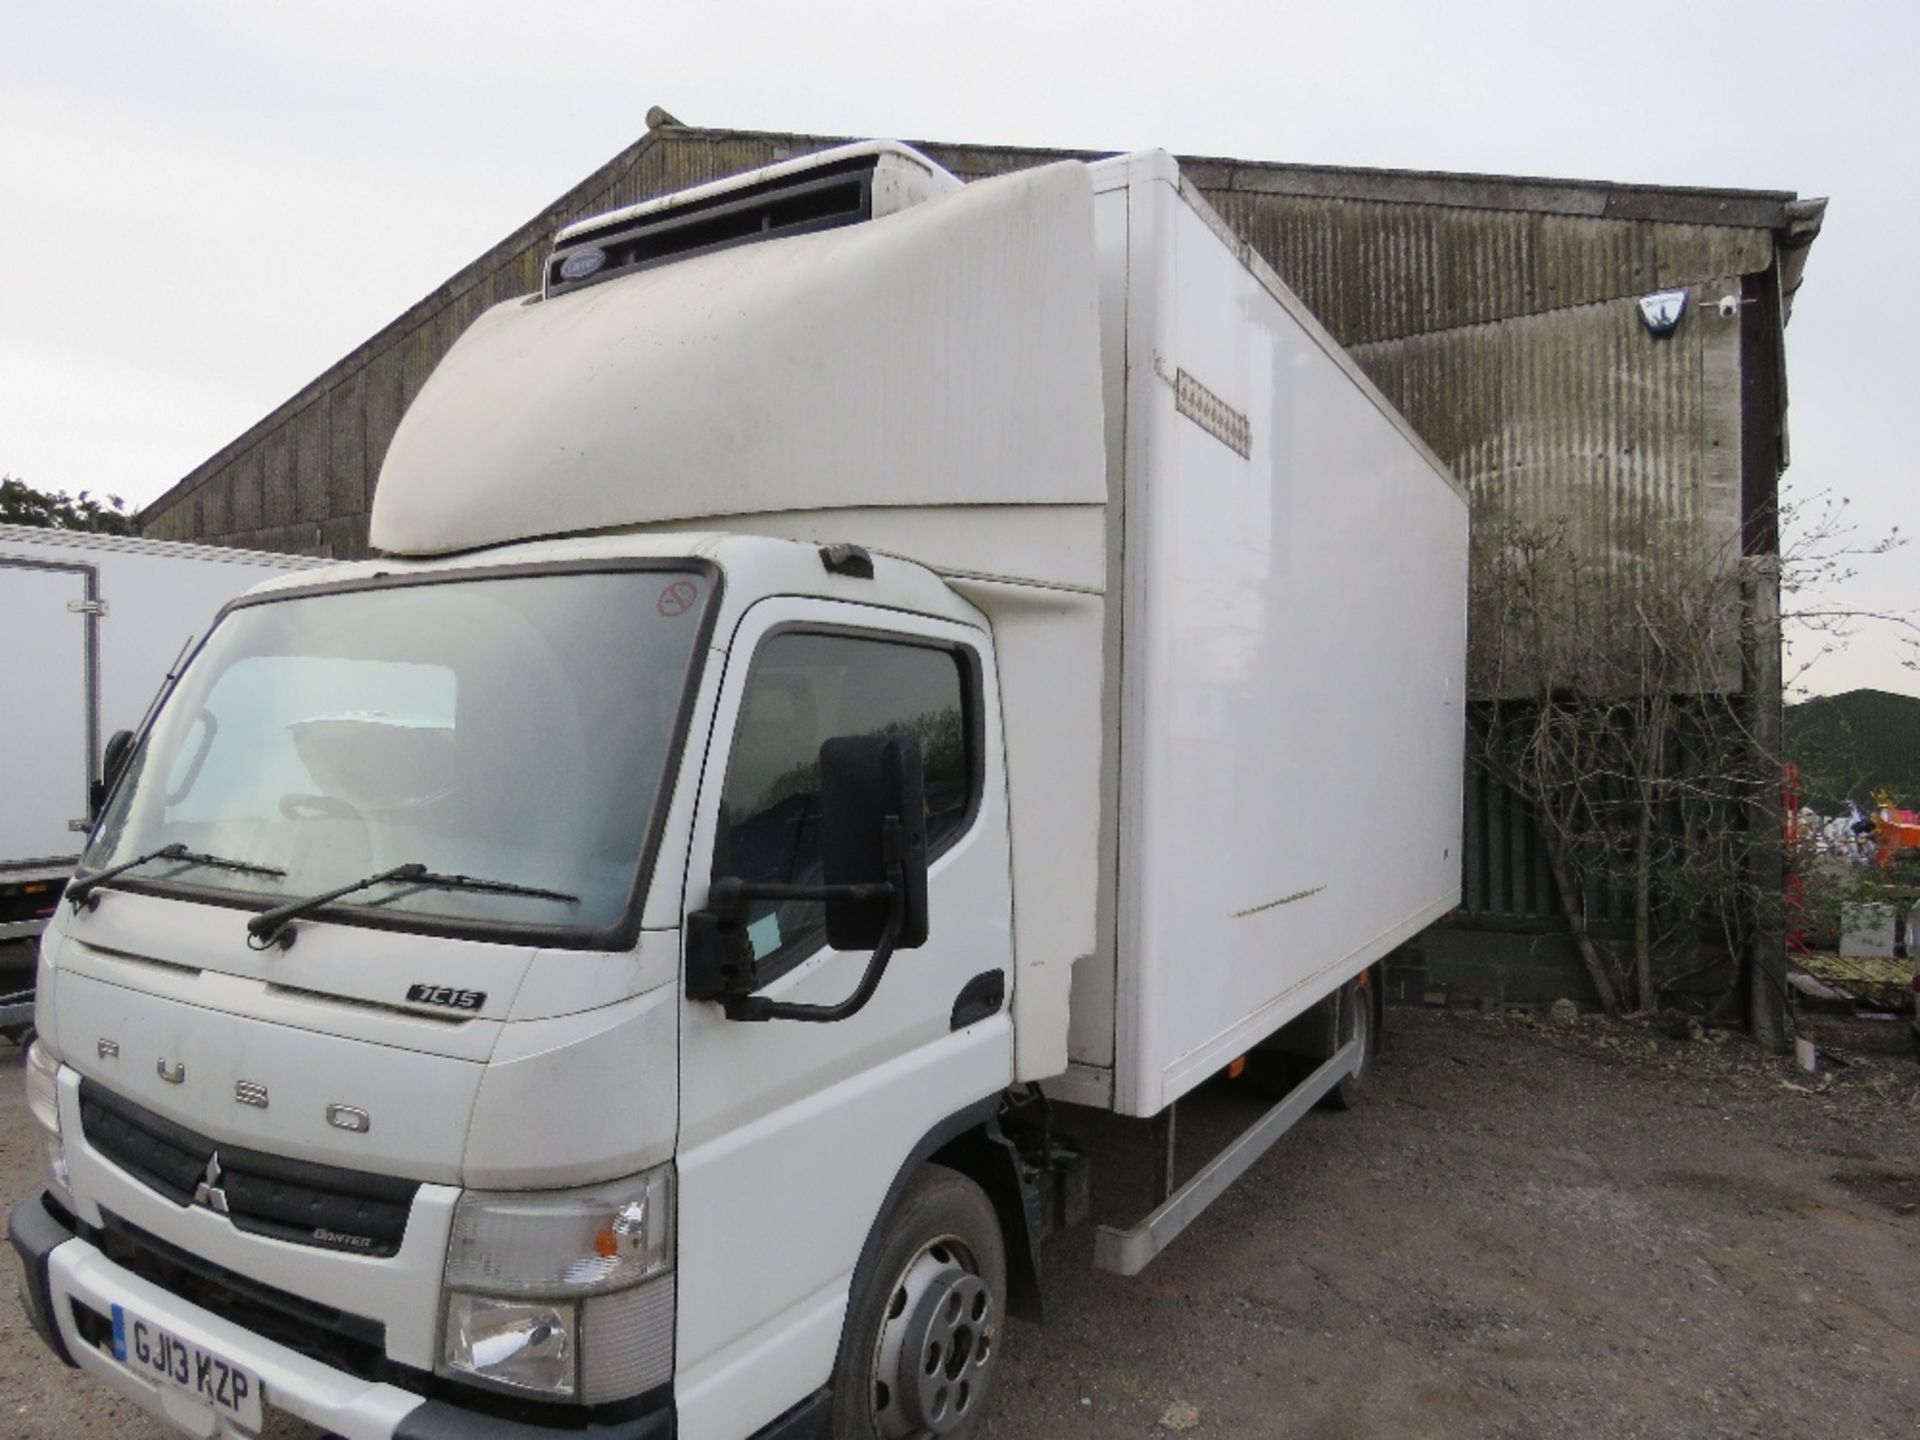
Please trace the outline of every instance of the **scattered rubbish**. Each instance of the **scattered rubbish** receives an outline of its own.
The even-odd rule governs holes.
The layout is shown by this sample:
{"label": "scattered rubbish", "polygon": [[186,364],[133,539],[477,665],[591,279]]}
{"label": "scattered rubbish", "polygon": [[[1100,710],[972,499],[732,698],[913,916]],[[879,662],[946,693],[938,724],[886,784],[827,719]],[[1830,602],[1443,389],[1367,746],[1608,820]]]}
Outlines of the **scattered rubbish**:
{"label": "scattered rubbish", "polygon": [[1167,1429],[1175,1431],[1188,1431],[1199,1425],[1200,1415],[1198,1408],[1190,1402],[1178,1401],[1168,1406],[1162,1414],[1160,1423]]}
{"label": "scattered rubbish", "polygon": [[1818,1051],[1814,1041],[1805,1037],[1795,1038],[1794,1047],[1796,1061],[1802,1070],[1809,1074],[1817,1073],[1818,1065]]}
{"label": "scattered rubbish", "polygon": [[1843,1009],[1853,1006],[1853,997],[1844,990],[1829,985],[1812,975],[1798,971],[1790,971],[1787,978],[1789,986],[1804,1000],[1819,1006],[1830,1006]]}
{"label": "scattered rubbish", "polygon": [[1448,990],[1445,985],[1428,987],[1423,994],[1424,1004],[1430,1007],[1445,1008],[1448,1004]]}
{"label": "scattered rubbish", "polygon": [[1656,1016],[1653,1023],[1658,1031],[1669,1039],[1684,1041],[1697,1041],[1706,1037],[1705,1026],[1697,1017],[1669,1011]]}
{"label": "scattered rubbish", "polygon": [[1794,1093],[1806,1095],[1813,1095],[1825,1093],[1829,1089],[1830,1081],[1830,1076],[1822,1076],[1817,1085],[1805,1085],[1790,1081],[1780,1081],[1781,1087]]}
{"label": "scattered rubbish", "polygon": [[1549,1012],[1553,1021],[1560,1024],[1570,1024],[1577,1020],[1579,1013],[1577,1005],[1569,998],[1564,997],[1553,1002]]}
{"label": "scattered rubbish", "polygon": [[[1809,1008],[1848,1010],[1863,1007],[1901,1009],[1911,1005],[1913,966],[1911,960],[1872,956],[1849,956],[1809,950],[1794,956],[1794,969],[1788,973],[1788,984]],[[1835,997],[1830,1000],[1809,986],[1821,986]]]}

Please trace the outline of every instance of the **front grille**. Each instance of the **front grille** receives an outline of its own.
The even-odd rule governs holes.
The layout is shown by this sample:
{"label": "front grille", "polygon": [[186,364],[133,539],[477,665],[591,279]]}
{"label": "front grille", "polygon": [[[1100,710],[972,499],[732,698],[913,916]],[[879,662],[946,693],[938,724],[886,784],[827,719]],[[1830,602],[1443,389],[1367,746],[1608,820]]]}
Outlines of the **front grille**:
{"label": "front grille", "polygon": [[418,1183],[225,1146],[123,1099],[85,1078],[80,1093],[83,1131],[88,1142],[112,1163],[181,1207],[199,1202],[227,1215],[236,1228],[290,1242],[374,1257],[391,1257],[401,1246]]}
{"label": "front grille", "polygon": [[119,1099],[84,1078],[81,1085],[82,1127],[87,1141],[115,1164],[180,1206],[190,1205],[215,1147],[212,1142],[196,1133]]}
{"label": "front grille", "polygon": [[347,1313],[278,1289],[221,1267],[152,1235],[103,1208],[105,1228],[90,1235],[103,1254],[123,1268],[190,1303],[231,1320],[257,1334],[366,1379],[385,1378],[392,1367],[385,1357],[385,1325],[380,1321]]}

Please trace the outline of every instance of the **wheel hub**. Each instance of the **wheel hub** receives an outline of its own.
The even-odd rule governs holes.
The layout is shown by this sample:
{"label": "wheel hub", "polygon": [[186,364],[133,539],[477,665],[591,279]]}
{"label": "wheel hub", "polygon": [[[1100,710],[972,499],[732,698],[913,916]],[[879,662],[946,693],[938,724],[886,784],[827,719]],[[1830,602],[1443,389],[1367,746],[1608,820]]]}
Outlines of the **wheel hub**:
{"label": "wheel hub", "polygon": [[890,1440],[950,1433],[966,1422],[980,1405],[996,1348],[997,1310],[987,1285],[969,1266],[965,1252],[950,1239],[929,1244],[906,1268],[892,1295],[880,1338],[874,1398],[875,1427]]}

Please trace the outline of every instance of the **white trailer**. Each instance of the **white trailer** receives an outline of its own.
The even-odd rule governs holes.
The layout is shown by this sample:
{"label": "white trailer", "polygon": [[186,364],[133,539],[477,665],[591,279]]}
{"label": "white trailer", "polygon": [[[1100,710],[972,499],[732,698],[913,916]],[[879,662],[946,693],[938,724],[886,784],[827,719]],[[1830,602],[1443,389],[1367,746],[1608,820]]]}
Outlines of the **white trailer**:
{"label": "white trailer", "polygon": [[170,669],[209,628],[222,605],[262,580],[323,562],[298,557],[82,532],[0,525],[0,611],[7,623],[11,696],[0,742],[0,942],[37,935],[77,859],[92,822],[88,796],[106,739],[116,730],[137,728]]}
{"label": "white trailer", "polygon": [[1239,1060],[1301,1060],[1263,1117],[1177,1189],[1169,1154],[1147,1214],[1100,1232],[1096,1262],[1132,1273],[1318,1099],[1352,1094],[1374,1043],[1382,957],[1457,900],[1468,517],[1458,486],[1325,332],[1158,152],[962,185],[908,148],[874,143],[791,162],[577,225],[559,235],[540,293],[483,314],[428,380],[390,446],[374,502],[374,560],[263,586],[222,619],[131,756],[42,950],[41,1033],[28,1085],[48,1146],[48,1190],[12,1214],[30,1318],[54,1350],[130,1400],[200,1432],[257,1430],[266,1403],[342,1436],[616,1433],[634,1440],[969,1435],[979,1424],[1008,1313],[1036,1295],[1039,1240],[1081,1213],[1104,1159],[1062,1142],[1080,1123],[1170,1135],[1175,1103]]}

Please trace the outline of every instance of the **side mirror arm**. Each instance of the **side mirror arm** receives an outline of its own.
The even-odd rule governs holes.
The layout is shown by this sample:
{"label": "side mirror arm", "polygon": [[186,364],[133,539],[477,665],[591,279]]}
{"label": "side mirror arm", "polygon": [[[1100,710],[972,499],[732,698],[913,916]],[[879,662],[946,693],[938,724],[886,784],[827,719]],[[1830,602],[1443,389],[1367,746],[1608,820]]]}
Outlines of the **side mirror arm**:
{"label": "side mirror arm", "polygon": [[[883,830],[889,880],[871,884],[806,886],[754,883],[727,876],[711,883],[708,909],[689,915],[687,993],[690,999],[718,1001],[730,1021],[788,1020],[811,1023],[834,1023],[858,1013],[872,999],[891,961],[905,917],[904,831],[897,816],[888,816]],[[845,1000],[831,1006],[775,1001],[751,993],[751,962],[746,950],[744,919],[747,901],[759,899],[865,903],[884,898],[889,905],[884,930],[858,986]]]}

